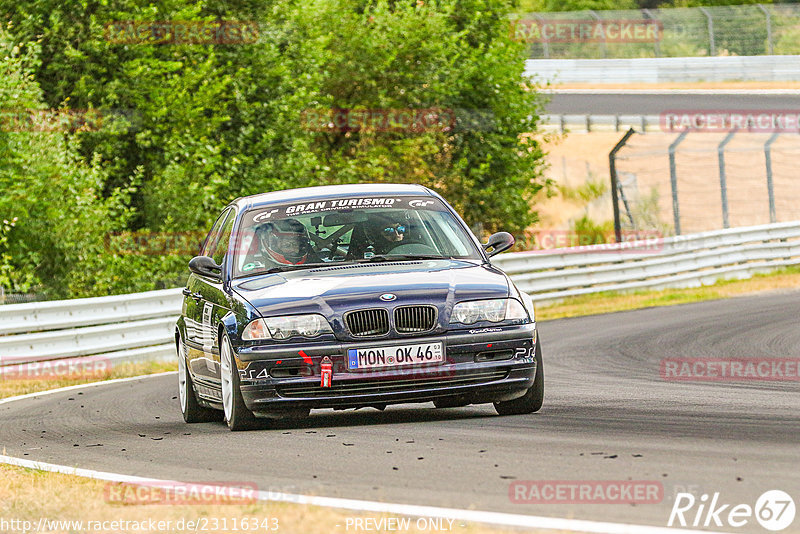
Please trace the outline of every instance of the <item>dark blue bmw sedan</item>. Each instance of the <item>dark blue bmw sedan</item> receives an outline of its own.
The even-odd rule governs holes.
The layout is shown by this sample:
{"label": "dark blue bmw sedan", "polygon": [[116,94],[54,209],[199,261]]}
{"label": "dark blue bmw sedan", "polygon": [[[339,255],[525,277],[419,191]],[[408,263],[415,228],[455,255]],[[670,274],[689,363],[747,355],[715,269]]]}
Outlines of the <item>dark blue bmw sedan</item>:
{"label": "dark blue bmw sedan", "polygon": [[516,288],[508,276],[490,263],[490,257],[514,245],[513,236],[500,231],[482,245],[450,205],[429,189],[415,185],[359,184],[287,190],[236,199],[222,211],[203,244],[201,255],[192,259],[181,315],[176,326],[181,407],[186,423],[219,420],[221,411],[231,430],[252,428],[258,419],[283,414],[304,417],[314,408],[384,408],[389,404],[432,401],[437,408],[454,407],[475,403],[492,403],[501,415],[533,413],[541,408],[544,394],[542,358],[531,299]]}

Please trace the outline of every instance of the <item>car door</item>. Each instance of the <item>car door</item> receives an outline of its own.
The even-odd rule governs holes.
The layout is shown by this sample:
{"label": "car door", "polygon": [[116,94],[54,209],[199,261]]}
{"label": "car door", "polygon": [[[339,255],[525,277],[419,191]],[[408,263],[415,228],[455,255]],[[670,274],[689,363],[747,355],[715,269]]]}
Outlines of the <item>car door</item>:
{"label": "car door", "polygon": [[[222,285],[210,278],[191,273],[185,290],[186,298],[186,338],[188,362],[194,376],[201,382],[205,381],[214,382],[217,371],[213,356],[215,340],[215,334],[212,330],[213,297],[209,302],[208,297],[214,287]],[[216,249],[222,235],[223,227],[231,217],[233,209],[229,208],[221,213],[208,235],[201,250],[201,255],[211,256]]]}
{"label": "car door", "polygon": [[[203,341],[202,348],[205,367],[203,371],[206,378],[215,386],[220,386],[220,359],[218,329],[221,320],[230,310],[229,300],[224,290],[224,280],[198,276],[197,290],[202,296],[201,324],[205,335]],[[231,209],[227,215],[219,233],[219,236],[206,252],[217,264],[223,266],[222,273],[226,271],[224,265],[227,260],[233,227],[236,217],[235,210]]]}

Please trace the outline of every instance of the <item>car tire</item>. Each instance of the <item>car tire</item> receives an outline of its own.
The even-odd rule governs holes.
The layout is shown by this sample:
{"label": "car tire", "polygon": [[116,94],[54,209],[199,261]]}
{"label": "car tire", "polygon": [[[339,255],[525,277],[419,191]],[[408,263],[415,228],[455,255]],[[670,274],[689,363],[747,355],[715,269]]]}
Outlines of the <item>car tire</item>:
{"label": "car tire", "polygon": [[534,383],[522,397],[508,401],[500,402],[495,402],[494,406],[499,415],[520,415],[533,413],[539,411],[542,407],[544,396],[544,381],[543,364],[540,343],[537,336],[535,348],[537,366],[534,379]]}
{"label": "car tire", "polygon": [[253,413],[247,409],[241,391],[239,373],[235,363],[232,346],[227,334],[223,334],[220,341],[220,373],[224,418],[231,431],[247,430],[257,427],[258,421]]}
{"label": "car tire", "polygon": [[186,350],[185,345],[179,336],[177,341],[178,359],[178,377],[179,397],[183,418],[186,423],[197,423],[217,421],[221,419],[219,411],[201,406],[198,401],[195,394],[191,377],[188,368],[186,360]]}

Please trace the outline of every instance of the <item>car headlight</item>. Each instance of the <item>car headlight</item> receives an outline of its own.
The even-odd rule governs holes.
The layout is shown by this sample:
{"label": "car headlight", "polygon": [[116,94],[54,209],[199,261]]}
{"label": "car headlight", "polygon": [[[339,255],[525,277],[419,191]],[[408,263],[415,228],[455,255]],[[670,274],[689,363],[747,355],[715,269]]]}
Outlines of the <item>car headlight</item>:
{"label": "car headlight", "polygon": [[246,341],[265,339],[273,339],[282,340],[297,336],[312,338],[325,333],[332,333],[332,329],[327,321],[322,315],[316,314],[275,317],[254,320],[246,326],[242,334],[242,339]]}
{"label": "car headlight", "polygon": [[479,321],[500,322],[505,320],[524,319],[528,319],[528,315],[521,303],[515,299],[492,299],[490,300],[469,301],[459,303],[454,306],[451,318],[451,323],[473,324]]}

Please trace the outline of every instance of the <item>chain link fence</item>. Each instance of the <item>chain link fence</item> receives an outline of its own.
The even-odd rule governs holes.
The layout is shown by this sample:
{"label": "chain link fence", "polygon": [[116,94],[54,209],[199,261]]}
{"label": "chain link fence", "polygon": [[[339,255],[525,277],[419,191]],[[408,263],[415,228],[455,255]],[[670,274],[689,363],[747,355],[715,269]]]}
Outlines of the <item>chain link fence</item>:
{"label": "chain link fence", "polygon": [[0,289],[0,305],[9,304],[14,304],[36,302],[46,300],[45,296],[41,294],[31,293],[7,293],[2,286]]}
{"label": "chain link fence", "polygon": [[530,13],[519,16],[510,23],[513,38],[529,43],[530,58],[575,59],[660,57],[677,57],[779,55],[800,54],[800,4],[755,4],[754,5],[628,10],[618,10]]}
{"label": "chain link fence", "polygon": [[681,133],[636,133],[630,137],[614,158],[617,177],[617,205],[620,228],[624,231],[656,231],[663,235],[679,235],[728,228],[800,220],[800,189],[797,185],[797,163],[800,159],[800,136],[789,134],[737,132],[687,132]]}

